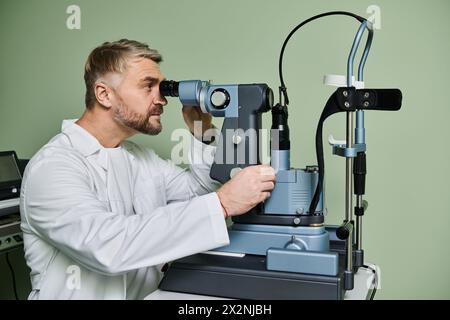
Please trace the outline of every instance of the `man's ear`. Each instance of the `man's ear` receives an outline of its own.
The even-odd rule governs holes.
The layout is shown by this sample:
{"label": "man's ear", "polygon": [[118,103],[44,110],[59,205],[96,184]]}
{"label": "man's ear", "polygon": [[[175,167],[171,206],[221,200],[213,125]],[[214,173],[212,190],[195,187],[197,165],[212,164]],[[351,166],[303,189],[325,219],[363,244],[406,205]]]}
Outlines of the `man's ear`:
{"label": "man's ear", "polygon": [[95,83],[94,88],[95,95],[97,100],[99,104],[109,109],[112,105],[111,100],[111,91],[108,86],[104,83],[99,81]]}

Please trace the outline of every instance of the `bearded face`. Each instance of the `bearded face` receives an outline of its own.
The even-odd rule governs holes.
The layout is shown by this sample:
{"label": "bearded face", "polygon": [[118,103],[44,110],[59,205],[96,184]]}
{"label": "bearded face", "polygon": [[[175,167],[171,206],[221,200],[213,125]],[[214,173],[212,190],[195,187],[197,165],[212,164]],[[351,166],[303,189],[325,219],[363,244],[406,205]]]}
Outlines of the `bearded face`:
{"label": "bearded face", "polygon": [[143,134],[156,135],[160,133],[162,129],[161,120],[161,115],[163,112],[163,106],[167,104],[166,99],[160,94],[159,87],[160,82],[164,80],[159,68],[158,64],[151,60],[143,58],[139,58],[129,62],[126,70],[118,82],[119,84],[112,89],[113,96],[111,100],[112,102],[112,109],[114,120],[121,125]]}
{"label": "bearded face", "polygon": [[161,117],[163,110],[162,106],[155,106],[149,109],[146,113],[142,114],[135,111],[131,108],[124,104],[122,104],[114,109],[114,119],[118,122],[127,127],[133,129],[137,132],[149,135],[155,135],[159,134],[162,130]]}

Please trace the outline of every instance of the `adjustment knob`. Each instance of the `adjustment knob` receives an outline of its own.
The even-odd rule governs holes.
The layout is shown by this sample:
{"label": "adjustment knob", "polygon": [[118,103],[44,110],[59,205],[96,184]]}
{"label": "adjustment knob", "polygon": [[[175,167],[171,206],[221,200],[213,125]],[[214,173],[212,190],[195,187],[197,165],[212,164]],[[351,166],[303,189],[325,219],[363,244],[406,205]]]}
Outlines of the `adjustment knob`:
{"label": "adjustment knob", "polygon": [[343,224],[336,229],[336,235],[339,239],[344,240],[348,239],[353,229],[353,221],[349,221],[345,220]]}
{"label": "adjustment knob", "polygon": [[216,108],[221,109],[223,109],[228,106],[230,99],[228,92],[224,89],[216,89],[216,90],[212,92],[210,100],[211,100],[211,104]]}

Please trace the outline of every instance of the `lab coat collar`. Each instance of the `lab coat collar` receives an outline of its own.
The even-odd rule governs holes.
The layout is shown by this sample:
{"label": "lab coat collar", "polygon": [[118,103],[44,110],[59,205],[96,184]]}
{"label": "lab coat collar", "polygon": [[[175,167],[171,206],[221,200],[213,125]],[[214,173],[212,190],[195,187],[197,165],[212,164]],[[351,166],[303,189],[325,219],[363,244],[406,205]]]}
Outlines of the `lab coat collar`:
{"label": "lab coat collar", "polygon": [[104,148],[103,147],[96,138],[83,128],[75,123],[76,119],[71,119],[69,120],[63,120],[62,125],[62,133],[66,134],[70,140],[72,144],[72,146],[84,156],[86,157],[91,155]]}
{"label": "lab coat collar", "polygon": [[[97,162],[103,169],[108,170],[108,154],[107,149],[102,146],[96,138],[83,128],[75,123],[79,119],[70,119],[68,120],[63,120],[62,125],[62,132],[71,140],[72,146],[84,156],[87,157],[97,154]],[[134,157],[128,148],[126,144],[122,143],[118,148],[124,148],[129,154],[134,161]]]}

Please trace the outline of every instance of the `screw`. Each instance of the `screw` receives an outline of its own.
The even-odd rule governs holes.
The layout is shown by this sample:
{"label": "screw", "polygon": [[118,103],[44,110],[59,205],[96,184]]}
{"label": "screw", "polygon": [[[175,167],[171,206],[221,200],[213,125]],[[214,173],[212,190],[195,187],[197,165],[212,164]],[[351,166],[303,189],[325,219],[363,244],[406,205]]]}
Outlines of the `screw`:
{"label": "screw", "polygon": [[369,98],[369,92],[365,92],[364,95],[365,98]]}
{"label": "screw", "polygon": [[344,105],[346,108],[349,108],[350,106],[349,102],[345,102]]}
{"label": "screw", "polygon": [[300,223],[300,218],[295,218],[293,221],[295,225],[301,224]]}
{"label": "screw", "polygon": [[346,97],[348,96],[348,92],[347,91],[343,91],[343,96]]}
{"label": "screw", "polygon": [[365,101],[363,105],[365,106],[363,107],[368,107],[369,106],[369,102],[367,101]]}
{"label": "screw", "polygon": [[296,211],[297,214],[303,214],[304,212],[304,208],[297,208]]}

